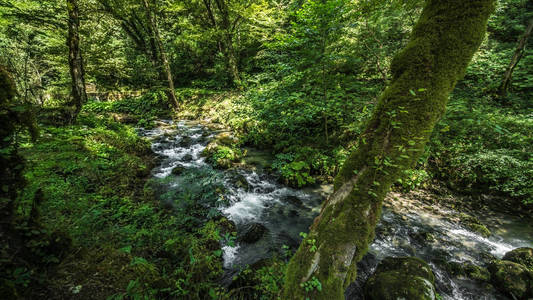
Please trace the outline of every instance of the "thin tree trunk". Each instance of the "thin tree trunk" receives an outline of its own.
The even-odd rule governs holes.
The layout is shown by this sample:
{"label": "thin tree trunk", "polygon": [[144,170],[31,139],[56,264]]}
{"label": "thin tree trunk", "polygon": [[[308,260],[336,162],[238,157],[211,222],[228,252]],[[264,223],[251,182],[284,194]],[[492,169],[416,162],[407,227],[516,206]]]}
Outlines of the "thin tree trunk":
{"label": "thin tree trunk", "polygon": [[146,11],[148,21],[150,24],[152,44],[155,52],[156,52],[161,66],[160,76],[162,80],[166,80],[168,85],[169,90],[167,91],[167,95],[171,104],[175,109],[179,109],[179,104],[176,97],[175,93],[175,89],[173,79],[171,71],[158,30],[157,21],[155,17],[155,13],[152,9],[148,1],[149,0],[143,0]]}
{"label": "thin tree trunk", "polygon": [[74,122],[81,109],[83,104],[87,102],[87,97],[85,84],[83,60],[80,48],[79,27],[80,27],[79,16],[79,12],[77,0],[67,0],[68,22],[68,32],[67,43],[69,47],[69,62],[72,88],[71,89],[72,104],[75,106],[74,112],[72,114],[70,122]]}
{"label": "thin tree trunk", "polygon": [[221,30],[223,31],[221,41],[221,45],[226,59],[227,71],[229,73],[231,80],[234,85],[239,86],[240,84],[240,76],[239,74],[237,57],[233,45],[233,40],[231,32],[231,26],[229,18],[229,13],[227,5],[225,0],[215,0],[217,7],[220,12],[221,16],[221,23],[220,21]]}
{"label": "thin tree trunk", "polygon": [[[356,279],[356,263],[361,260],[373,238],[376,224],[379,219],[383,200],[393,183],[401,176],[402,172],[415,164],[423,150],[435,124],[444,113],[448,98],[456,83],[463,76],[469,62],[481,43],[485,34],[487,20],[494,7],[495,0],[428,0],[421,16],[412,33],[411,39],[405,49],[396,55],[391,66],[392,78],[388,87],[383,93],[364,132],[360,137],[355,151],[351,153],[336,178],[333,193],[323,204],[320,214],[313,223],[307,236],[288,265],[282,299],[344,299],[345,288]],[[313,288],[307,290],[303,287],[312,287],[311,281],[321,283],[321,291]]]}
{"label": "thin tree trunk", "polygon": [[533,30],[533,19],[531,19],[528,26],[520,39],[517,47],[509,65],[505,72],[504,77],[502,83],[499,88],[499,92],[501,97],[505,97],[509,88],[511,84],[512,76],[514,70],[520,61],[523,56],[525,48],[527,44],[529,38]]}

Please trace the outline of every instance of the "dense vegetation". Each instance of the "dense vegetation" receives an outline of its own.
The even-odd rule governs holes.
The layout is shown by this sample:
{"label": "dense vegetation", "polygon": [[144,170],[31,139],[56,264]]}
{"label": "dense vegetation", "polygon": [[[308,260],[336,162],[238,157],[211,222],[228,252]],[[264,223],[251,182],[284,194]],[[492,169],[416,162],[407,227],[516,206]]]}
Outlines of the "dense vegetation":
{"label": "dense vegetation", "polygon": [[[38,298],[127,299],[132,298],[223,299],[247,295],[254,298],[275,299],[281,295],[286,265],[292,254],[283,249],[267,264],[243,271],[236,280],[244,290],[224,288],[220,281],[223,272],[221,243],[230,244],[235,240],[233,225],[214,208],[224,204],[224,187],[214,168],[227,168],[246,155],[245,146],[269,151],[274,159],[267,167],[285,184],[299,188],[320,183],[332,183],[351,152],[355,151],[383,91],[394,79],[391,68],[394,56],[408,44],[412,31],[427,1],[280,0],[0,0],[0,79],[1,167],[0,298]],[[533,208],[533,38],[529,38],[533,21],[533,2],[526,0],[497,0],[484,40],[450,96],[445,115],[440,119],[415,164],[392,187],[400,192],[442,186],[470,199],[478,207],[489,206],[517,214],[529,214]],[[135,128],[154,128],[158,119],[199,119],[231,129],[236,139],[208,150],[213,169],[185,170],[181,177],[183,189],[167,190],[165,179],[152,179],[150,172],[157,162],[148,141],[139,136]],[[409,90],[410,96],[423,98],[426,87]],[[305,288],[318,289],[320,282],[308,281]]]}

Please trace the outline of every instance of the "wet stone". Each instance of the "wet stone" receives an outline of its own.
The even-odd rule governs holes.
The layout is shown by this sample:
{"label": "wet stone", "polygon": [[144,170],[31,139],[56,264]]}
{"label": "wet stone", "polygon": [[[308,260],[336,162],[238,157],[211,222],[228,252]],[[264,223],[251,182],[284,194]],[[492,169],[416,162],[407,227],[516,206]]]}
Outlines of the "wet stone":
{"label": "wet stone", "polygon": [[282,200],[282,201],[290,203],[295,206],[299,208],[303,208],[304,206],[304,205],[301,199],[296,196],[290,195],[286,195]]}
{"label": "wet stone", "polygon": [[372,300],[402,299],[421,300],[432,300],[436,299],[436,294],[434,284],[435,278],[431,269],[428,264],[420,259],[412,257],[404,257],[400,258],[386,257],[378,266],[375,273],[369,279],[365,285],[365,299]]}
{"label": "wet stone", "polygon": [[503,258],[503,260],[511,261],[522,265],[530,269],[531,270],[533,270],[533,248],[523,247],[522,248],[518,248],[511,251],[507,252]]}
{"label": "wet stone", "polygon": [[245,176],[236,172],[233,172],[229,177],[229,179],[230,183],[239,188],[241,188],[245,190],[248,190],[250,187],[250,185],[247,180]]}
{"label": "wet stone", "polygon": [[244,229],[244,233],[239,237],[239,241],[250,244],[254,243],[258,241],[262,238],[268,233],[268,229],[263,225],[259,223],[251,223]]}
{"label": "wet stone", "polygon": [[179,175],[183,174],[183,173],[186,169],[185,167],[181,166],[177,166],[172,169],[171,174],[175,175]]}
{"label": "wet stone", "polygon": [[190,154],[185,154],[187,155],[183,156],[182,161],[189,162],[193,160],[193,156]]}
{"label": "wet stone", "polygon": [[489,270],[491,274],[491,278],[492,282],[497,289],[511,297],[511,299],[528,299],[533,296],[533,272],[524,266],[510,261],[502,260],[494,260],[489,266]]}
{"label": "wet stone", "polygon": [[184,136],[179,143],[180,146],[185,148],[190,147],[193,143],[193,139],[191,137],[185,136]]}

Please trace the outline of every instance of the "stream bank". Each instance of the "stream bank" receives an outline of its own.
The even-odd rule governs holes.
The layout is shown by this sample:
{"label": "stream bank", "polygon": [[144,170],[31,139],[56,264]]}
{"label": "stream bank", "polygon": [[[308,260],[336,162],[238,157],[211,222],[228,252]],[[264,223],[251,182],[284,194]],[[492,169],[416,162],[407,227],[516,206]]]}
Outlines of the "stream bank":
{"label": "stream bank", "polygon": [[[392,193],[387,197],[381,220],[376,230],[376,237],[366,257],[359,265],[359,278],[346,292],[346,299],[359,299],[363,283],[374,270],[379,262],[389,256],[416,256],[428,262],[435,273],[437,291],[443,299],[508,299],[484,281],[470,278],[454,271],[459,266],[476,266],[484,269],[491,260],[502,257],[507,252],[515,248],[530,246],[533,239],[533,227],[520,226],[524,221],[503,215],[487,216],[481,223],[477,218],[462,214],[444,205],[438,205],[439,198],[425,191],[416,191],[408,194]],[[313,188],[295,189],[280,184],[275,176],[261,169],[259,161],[264,161],[266,154],[259,152],[254,152],[263,159],[248,156],[248,162],[256,162],[256,167],[240,167],[227,170],[214,170],[222,176],[227,202],[216,209],[236,225],[237,236],[234,242],[222,244],[225,273],[222,283],[229,285],[233,277],[244,267],[283,251],[285,245],[294,250],[300,242],[300,232],[306,232],[319,211],[321,202],[331,190],[331,186],[317,186]],[[169,187],[179,182],[179,172],[172,172],[178,168],[212,168],[202,153],[217,134],[222,132],[220,127],[214,126],[209,129],[197,121],[163,121],[153,130],[140,130],[140,134],[151,139],[153,151],[161,157],[160,164],[151,172],[155,178],[169,178]],[[486,224],[490,234],[482,228]],[[255,153],[249,150],[248,154]]]}

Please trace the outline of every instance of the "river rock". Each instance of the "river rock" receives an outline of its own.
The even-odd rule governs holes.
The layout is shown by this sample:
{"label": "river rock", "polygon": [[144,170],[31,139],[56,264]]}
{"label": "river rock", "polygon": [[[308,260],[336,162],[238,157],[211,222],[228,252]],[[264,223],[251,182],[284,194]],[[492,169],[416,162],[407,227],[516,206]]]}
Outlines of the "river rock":
{"label": "river rock", "polygon": [[263,225],[259,223],[252,223],[247,226],[247,227],[242,235],[239,239],[240,241],[251,244],[256,242],[260,240],[268,231],[268,229]]}
{"label": "river rock", "polygon": [[288,202],[299,208],[305,207],[304,206],[302,200],[296,196],[292,195],[288,195],[282,199],[284,200],[282,201]]}
{"label": "river rock", "polygon": [[422,300],[432,300],[436,299],[436,294],[434,284],[435,279],[432,271],[428,264],[420,259],[412,257],[402,257],[400,258],[386,257],[378,266],[374,274],[367,280],[364,290],[366,300],[394,300],[399,299]]}
{"label": "river rock", "polygon": [[491,234],[490,230],[475,217],[464,213],[461,213],[457,215],[457,216],[463,225],[472,231],[477,233],[483,236],[484,237],[489,237]]}
{"label": "river rock", "polygon": [[177,166],[175,167],[171,170],[171,174],[176,175],[181,175],[186,169],[185,167],[181,166]]}
{"label": "river rock", "polygon": [[362,260],[357,263],[357,277],[355,281],[348,286],[345,292],[345,299],[354,300],[365,300],[364,295],[364,291],[365,283],[372,274],[378,263],[377,257],[373,254],[369,252],[364,256]]}
{"label": "river rock", "polygon": [[518,248],[511,251],[507,252],[503,258],[503,260],[511,261],[522,265],[530,269],[531,270],[533,270],[533,248],[524,247],[522,248]]}
{"label": "river rock", "polygon": [[245,176],[239,173],[235,172],[233,172],[229,177],[230,182],[235,186],[242,189],[247,190],[250,188],[250,185],[247,180]]}
{"label": "river rock", "polygon": [[191,146],[193,142],[192,138],[187,136],[184,136],[179,143],[180,147],[186,148]]}
{"label": "river rock", "polygon": [[447,272],[454,276],[461,278],[466,278],[477,281],[482,282],[490,282],[490,275],[489,271],[485,268],[476,265],[470,262],[453,262],[455,261],[447,262],[440,264]]}
{"label": "river rock", "polygon": [[420,231],[414,232],[410,234],[410,236],[413,240],[414,241],[423,246],[427,246],[428,244],[432,243],[437,240],[436,239],[432,232],[421,230]]}
{"label": "river rock", "polygon": [[507,260],[494,260],[489,266],[489,270],[491,273],[491,279],[496,288],[505,293],[511,296],[511,298],[522,299],[528,299],[533,296],[533,272],[524,266]]}
{"label": "river rock", "polygon": [[183,156],[181,160],[187,162],[189,162],[193,160],[193,156],[191,154],[187,154]]}

